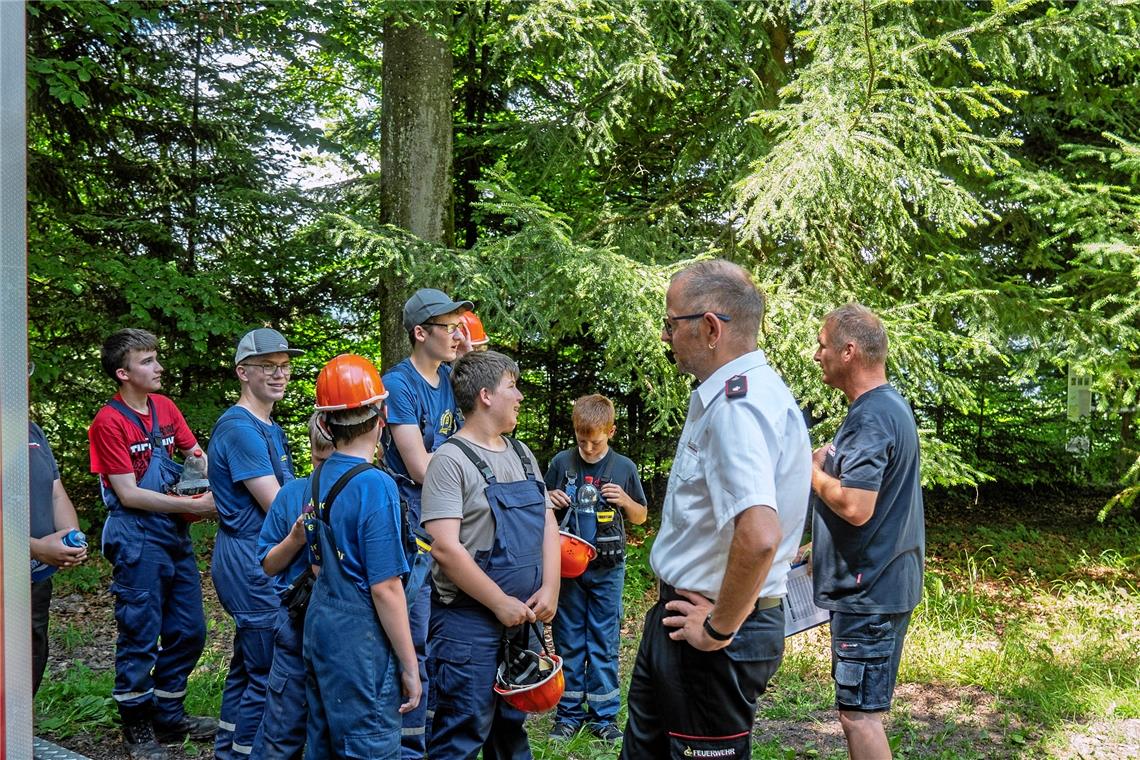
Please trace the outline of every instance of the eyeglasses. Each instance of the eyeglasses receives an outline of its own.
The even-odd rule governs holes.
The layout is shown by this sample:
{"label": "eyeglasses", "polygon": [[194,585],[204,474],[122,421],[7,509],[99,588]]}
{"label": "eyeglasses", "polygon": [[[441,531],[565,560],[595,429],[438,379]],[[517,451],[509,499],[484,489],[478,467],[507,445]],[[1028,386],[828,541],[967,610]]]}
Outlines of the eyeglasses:
{"label": "eyeglasses", "polygon": [[458,322],[452,323],[424,322],[423,325],[439,326],[445,328],[447,333],[453,335],[460,331],[462,324]]}
{"label": "eyeglasses", "polygon": [[240,366],[248,367],[258,367],[265,376],[275,376],[279,373],[285,377],[290,377],[292,370],[292,364],[289,362],[279,364],[269,363],[245,363]]}
{"label": "eyeglasses", "polygon": [[705,314],[711,313],[718,319],[724,322],[731,322],[731,317],[722,313],[712,312],[702,312],[700,313],[690,314],[671,317],[667,316],[663,318],[663,328],[666,335],[672,338],[675,327],[674,323],[677,322],[699,319],[705,316]]}

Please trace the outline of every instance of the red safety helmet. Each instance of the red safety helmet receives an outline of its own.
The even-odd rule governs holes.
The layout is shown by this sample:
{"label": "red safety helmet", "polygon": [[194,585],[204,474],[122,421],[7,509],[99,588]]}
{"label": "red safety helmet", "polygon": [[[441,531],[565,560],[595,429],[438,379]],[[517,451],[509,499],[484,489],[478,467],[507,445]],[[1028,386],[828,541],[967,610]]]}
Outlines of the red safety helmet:
{"label": "red safety helmet", "polygon": [[549,711],[556,706],[564,693],[565,683],[562,658],[547,651],[543,637],[539,634],[538,639],[542,644],[543,651],[539,653],[508,642],[504,643],[503,660],[497,667],[494,692],[516,709],[529,713],[539,713]]}
{"label": "red safety helmet", "polygon": [[316,381],[316,410],[321,411],[332,411],[350,409],[372,405],[386,398],[388,394],[384,387],[380,376],[372,362],[361,356],[353,354],[341,354],[329,361],[321,370]]}
{"label": "red safety helmet", "polygon": [[561,578],[575,578],[581,576],[586,570],[588,565],[597,555],[595,547],[578,536],[566,531],[560,531],[561,574]]}
{"label": "red safety helmet", "polygon": [[479,317],[473,311],[465,311],[460,314],[460,320],[466,328],[470,341],[473,346],[477,346],[487,344],[489,340],[482,323]]}

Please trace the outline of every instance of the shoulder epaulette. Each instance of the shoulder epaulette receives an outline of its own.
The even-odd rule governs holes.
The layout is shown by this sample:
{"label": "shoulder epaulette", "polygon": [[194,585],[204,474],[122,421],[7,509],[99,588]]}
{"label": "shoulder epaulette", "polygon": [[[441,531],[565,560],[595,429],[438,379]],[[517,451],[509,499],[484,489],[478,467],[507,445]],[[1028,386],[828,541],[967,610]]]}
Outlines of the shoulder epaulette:
{"label": "shoulder epaulette", "polygon": [[745,397],[747,393],[748,384],[746,375],[736,375],[728,379],[725,384],[725,397],[729,399]]}

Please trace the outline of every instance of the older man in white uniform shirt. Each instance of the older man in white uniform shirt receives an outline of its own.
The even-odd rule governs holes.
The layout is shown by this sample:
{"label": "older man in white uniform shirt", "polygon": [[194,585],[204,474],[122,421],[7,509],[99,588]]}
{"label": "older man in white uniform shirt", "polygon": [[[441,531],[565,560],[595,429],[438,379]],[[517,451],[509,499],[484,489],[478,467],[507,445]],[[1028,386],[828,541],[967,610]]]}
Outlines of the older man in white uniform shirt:
{"label": "older man in white uniform shirt", "polygon": [[621,758],[749,758],[756,702],[782,658],[784,642],[782,598],[786,592],[786,576],[803,530],[811,478],[811,449],[803,417],[790,392],[756,346],[764,300],[746,271],[729,261],[702,261],[676,274],[668,290],[662,339],[671,345],[679,371],[694,375],[701,383],[694,392],[669,479],[660,532],[651,552],[651,564],[660,582],[660,599],[647,615],[629,692],[628,718]]}

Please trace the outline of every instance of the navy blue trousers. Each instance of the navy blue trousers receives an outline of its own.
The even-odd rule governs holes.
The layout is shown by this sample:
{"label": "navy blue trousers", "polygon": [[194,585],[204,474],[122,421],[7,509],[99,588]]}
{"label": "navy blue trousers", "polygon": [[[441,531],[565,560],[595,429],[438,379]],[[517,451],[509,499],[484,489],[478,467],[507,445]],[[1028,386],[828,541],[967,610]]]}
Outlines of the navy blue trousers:
{"label": "navy blue trousers", "polygon": [[428,756],[433,760],[474,760],[482,750],[483,760],[528,760],[532,757],[524,724],[526,715],[500,699],[493,691],[503,627],[489,610],[479,605],[448,607],[432,600],[429,651],[435,687],[435,708],[428,745]]}
{"label": "navy blue trousers", "polygon": [[206,632],[199,573],[189,537],[174,545],[161,544],[149,538],[133,515],[112,512],[104,525],[103,538],[104,553],[113,566],[111,592],[115,598],[115,615],[118,633],[115,657],[116,674],[113,695],[123,719],[130,722],[149,719],[164,725],[177,724],[185,714],[183,705],[189,677],[203,650]]}
{"label": "navy blue trousers", "polygon": [[285,609],[279,609],[275,633],[272,663],[267,682],[266,700],[262,720],[254,741],[252,756],[263,760],[298,760],[302,757],[306,739],[307,708],[303,651],[304,617],[292,621]]}
{"label": "navy blue trousers", "polygon": [[576,579],[563,579],[557,611],[552,630],[557,652],[563,657],[566,687],[557,709],[556,720],[577,726],[586,723],[602,725],[615,723],[620,706],[619,667],[618,659],[624,576],[624,565],[602,570],[589,569]]}

